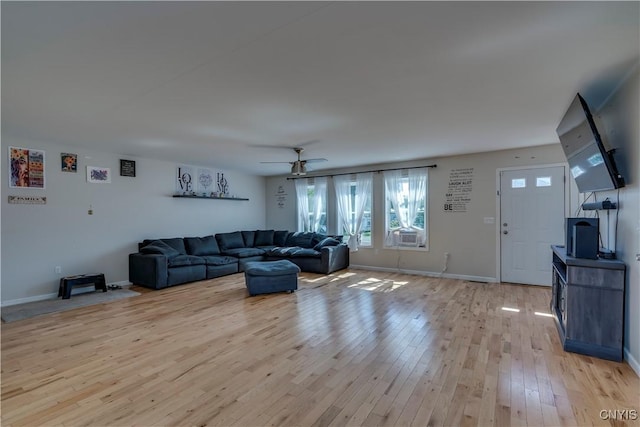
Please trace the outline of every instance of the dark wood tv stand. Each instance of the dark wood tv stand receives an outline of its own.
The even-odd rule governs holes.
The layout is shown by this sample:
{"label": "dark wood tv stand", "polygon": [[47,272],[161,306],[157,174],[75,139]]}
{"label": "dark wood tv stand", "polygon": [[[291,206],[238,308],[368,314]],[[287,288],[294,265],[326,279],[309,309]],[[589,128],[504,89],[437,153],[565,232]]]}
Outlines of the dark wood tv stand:
{"label": "dark wood tv stand", "polygon": [[565,247],[552,246],[553,255],[551,312],[554,316],[564,350],[616,361],[623,361],[625,274],[626,267],[623,262],[616,260],[597,260],[574,258],[566,255]]}

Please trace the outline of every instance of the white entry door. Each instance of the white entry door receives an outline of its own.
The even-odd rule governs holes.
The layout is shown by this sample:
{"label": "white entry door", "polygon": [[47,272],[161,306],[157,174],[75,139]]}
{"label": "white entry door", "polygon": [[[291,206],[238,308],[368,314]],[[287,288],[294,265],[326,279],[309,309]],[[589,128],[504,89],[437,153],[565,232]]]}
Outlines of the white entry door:
{"label": "white entry door", "polygon": [[550,286],[552,253],[550,248],[551,244],[564,245],[565,199],[565,168],[561,166],[552,167],[502,171],[500,175],[500,205],[501,281],[507,282]]}

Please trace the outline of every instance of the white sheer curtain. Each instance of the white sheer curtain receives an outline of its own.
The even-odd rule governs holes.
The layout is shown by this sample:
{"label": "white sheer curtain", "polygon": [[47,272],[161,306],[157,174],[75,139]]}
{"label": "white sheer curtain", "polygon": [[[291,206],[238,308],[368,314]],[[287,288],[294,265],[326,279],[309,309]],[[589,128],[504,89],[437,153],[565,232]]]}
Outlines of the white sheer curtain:
{"label": "white sheer curtain", "polygon": [[358,250],[358,237],[361,232],[361,226],[365,208],[370,200],[373,176],[372,173],[356,174],[355,187],[355,200],[352,206],[351,201],[351,185],[353,181],[349,175],[335,176],[333,180],[336,193],[336,198],[339,218],[344,228],[344,232],[349,233],[348,245],[352,253]]}
{"label": "white sheer curtain", "polygon": [[[417,232],[420,245],[426,244],[426,210],[428,175],[428,168],[417,169],[385,171],[384,175],[387,197],[396,213],[396,217],[402,230],[412,230]],[[423,228],[414,225],[420,209],[424,204],[425,212],[425,223]],[[386,244],[390,246],[395,244],[393,230],[388,230]]]}
{"label": "white sheer curtain", "polygon": [[384,177],[387,197],[391,203],[393,208],[395,211],[397,220],[400,224],[400,228],[407,229],[411,226],[407,217],[408,212],[404,206],[403,181],[402,170],[392,170],[390,171],[384,171]]}
{"label": "white sheer curtain", "polygon": [[304,178],[305,179],[295,179],[294,181],[296,190],[298,210],[299,216],[299,231],[310,231],[309,207],[308,186],[308,179]]}
{"label": "white sheer curtain", "polygon": [[321,221],[323,212],[326,214],[327,190],[327,177],[320,177],[316,178],[313,178],[314,182],[314,195],[308,210],[313,213],[313,222],[309,231],[320,232]]}
{"label": "white sheer curtain", "polygon": [[[412,169],[408,170],[408,190],[407,209],[408,225],[419,232],[421,245],[425,242],[426,236],[426,226],[422,229],[413,226],[419,210],[423,202],[426,210],[426,202],[427,168],[422,168],[418,169]],[[425,221],[426,219],[426,211],[425,213]]]}

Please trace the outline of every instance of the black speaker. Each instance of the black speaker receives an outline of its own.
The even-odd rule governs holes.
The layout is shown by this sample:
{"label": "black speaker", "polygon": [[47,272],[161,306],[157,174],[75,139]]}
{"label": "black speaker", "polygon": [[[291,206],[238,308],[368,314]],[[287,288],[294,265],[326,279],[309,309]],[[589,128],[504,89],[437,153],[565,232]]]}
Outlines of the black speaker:
{"label": "black speaker", "polygon": [[587,224],[577,223],[579,224],[574,225],[573,234],[573,248],[574,258],[598,259],[598,228]]}
{"label": "black speaker", "polygon": [[[574,227],[580,223],[580,227],[589,226],[595,229],[596,233],[595,247],[596,259],[597,257],[598,246],[599,218],[566,218],[566,239],[565,244],[567,256],[580,257],[576,255],[576,248],[583,245],[586,245],[590,247],[591,241],[587,241],[588,237],[584,237],[590,232],[587,231],[580,241],[578,246],[576,245],[574,239]],[[582,255],[585,252],[581,252]],[[582,258],[586,258],[583,255]]]}

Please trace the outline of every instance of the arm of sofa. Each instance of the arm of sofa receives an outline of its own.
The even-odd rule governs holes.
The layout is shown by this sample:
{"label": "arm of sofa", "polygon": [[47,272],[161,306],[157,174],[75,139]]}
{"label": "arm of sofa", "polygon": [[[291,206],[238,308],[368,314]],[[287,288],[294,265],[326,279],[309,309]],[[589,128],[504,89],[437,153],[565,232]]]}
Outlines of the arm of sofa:
{"label": "arm of sofa", "polygon": [[150,254],[134,253],[129,255],[129,281],[134,284],[137,284],[154,289],[159,289],[167,287],[168,277],[167,265],[169,261],[165,255],[157,254]]}
{"label": "arm of sofa", "polygon": [[321,261],[324,272],[327,274],[349,267],[349,247],[345,244],[340,244],[336,246],[326,246],[321,249]]}

